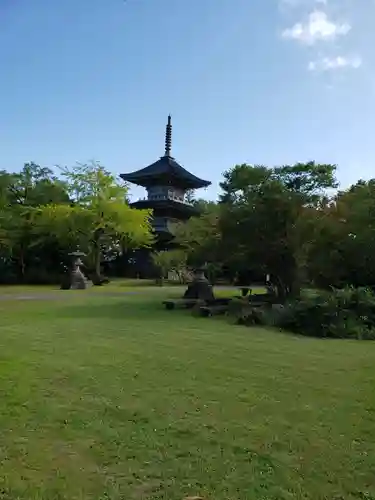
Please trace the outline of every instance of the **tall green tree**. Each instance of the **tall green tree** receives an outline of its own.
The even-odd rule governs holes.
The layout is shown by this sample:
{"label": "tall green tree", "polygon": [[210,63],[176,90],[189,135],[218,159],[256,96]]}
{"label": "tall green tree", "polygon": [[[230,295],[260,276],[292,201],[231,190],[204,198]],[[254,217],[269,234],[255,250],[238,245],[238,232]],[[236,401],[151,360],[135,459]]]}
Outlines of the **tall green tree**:
{"label": "tall green tree", "polygon": [[45,248],[41,239],[35,240],[33,224],[31,220],[31,212],[36,207],[52,203],[69,203],[69,196],[62,181],[57,178],[51,169],[42,167],[33,162],[25,164],[21,171],[16,173],[0,172],[0,245],[9,265],[13,266],[20,280],[26,280],[27,267],[34,266],[38,260],[48,259],[51,252],[51,247]]}
{"label": "tall green tree", "polygon": [[168,250],[165,250],[152,253],[152,261],[159,271],[160,275],[160,284],[163,284],[163,280],[167,276],[169,272],[175,272],[178,277],[180,282],[183,283],[184,281],[184,274],[186,270],[187,263],[187,259],[188,255],[183,249],[172,249]]}
{"label": "tall green tree", "polygon": [[367,181],[360,181],[344,191],[339,192],[334,201],[319,212],[319,216],[311,227],[310,235],[311,239],[311,244],[309,248],[307,265],[310,278],[319,286],[341,286],[347,284],[358,286],[375,286],[375,264],[373,256],[375,252],[375,179]]}
{"label": "tall green tree", "polygon": [[52,203],[69,203],[69,195],[67,191],[67,187],[63,181],[57,177],[51,169],[46,167],[42,167],[34,162],[30,162],[25,164],[20,172],[10,174],[3,172],[7,181],[7,192],[8,202],[12,205],[32,206],[46,205]]}
{"label": "tall green tree", "polygon": [[100,266],[103,253],[115,248],[119,251],[123,248],[135,248],[151,245],[153,238],[150,221],[151,213],[147,210],[137,210],[130,207],[127,201],[127,186],[120,183],[117,179],[98,163],[93,163],[86,165],[78,165],[72,168],[63,168],[62,173],[69,196],[72,201],[71,205],[53,204],[38,208],[34,213],[33,221],[37,231],[44,232],[48,230],[62,243],[74,250],[78,247],[88,254],[88,262],[95,269],[95,274],[100,275]]}
{"label": "tall green tree", "polygon": [[260,166],[239,165],[224,173],[224,179],[221,185],[223,192],[220,198],[222,207],[220,225],[224,258],[228,265],[244,274],[248,271],[260,270],[266,274],[271,274],[282,296],[298,294],[300,286],[300,278],[301,264],[304,260],[304,245],[306,241],[305,221],[309,221],[310,209],[316,210],[327,193],[327,189],[337,187],[334,175],[335,165],[319,165],[312,163],[271,168]]}
{"label": "tall green tree", "polygon": [[217,262],[220,260],[220,246],[221,236],[219,227],[220,215],[220,207],[215,203],[209,202],[197,201],[196,204],[201,211],[200,216],[191,218],[187,221],[176,225],[174,242],[187,253],[187,263],[191,266],[201,266],[205,264]]}

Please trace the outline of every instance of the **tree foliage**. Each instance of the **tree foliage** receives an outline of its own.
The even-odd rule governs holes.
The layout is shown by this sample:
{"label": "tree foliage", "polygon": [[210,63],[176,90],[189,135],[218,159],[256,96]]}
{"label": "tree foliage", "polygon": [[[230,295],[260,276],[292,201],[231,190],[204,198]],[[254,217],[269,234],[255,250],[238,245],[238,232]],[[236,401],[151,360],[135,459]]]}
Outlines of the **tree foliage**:
{"label": "tree foliage", "polygon": [[219,228],[220,215],[220,208],[216,203],[199,201],[197,205],[201,212],[199,217],[192,217],[187,222],[178,224],[175,229],[175,243],[187,252],[188,257],[187,261],[190,266],[200,266],[210,262],[214,262],[220,259],[219,254],[219,247],[221,240],[221,236]]}
{"label": "tree foliage", "polygon": [[[218,202],[197,199],[189,192],[189,201],[201,214],[175,226],[174,250],[154,253],[153,260],[164,276],[168,270],[206,266],[212,275],[220,275],[244,285],[269,275],[283,296],[298,295],[301,283],[325,288],[346,286],[375,286],[375,180],[359,181],[347,189],[337,192],[336,165],[307,162],[269,168],[261,165],[237,165],[223,173]],[[98,163],[52,170],[29,162],[18,172],[0,171],[0,279],[7,282],[55,280],[56,273],[69,252],[78,248],[87,253],[86,264],[99,275],[102,260],[144,247],[152,247],[154,239],[150,224],[151,211],[133,210],[129,205],[127,187]]]}
{"label": "tree foliage", "polygon": [[320,286],[326,287],[331,286],[341,286],[348,284],[359,286],[375,286],[375,263],[373,257],[375,250],[375,180],[366,181],[359,181],[347,190],[339,192],[330,205],[321,210],[315,220],[315,227],[311,226],[311,234],[313,241],[309,248],[307,266],[311,278]]}
{"label": "tree foliage", "polygon": [[79,165],[70,169],[64,167],[63,172],[68,193],[72,202],[68,205],[62,204],[50,204],[39,207],[33,213],[33,223],[36,231],[41,231],[43,235],[48,231],[60,242],[66,244],[71,250],[80,249],[88,254],[88,258],[97,275],[100,275],[100,266],[103,253],[114,248],[150,246],[153,240],[150,223],[151,211],[131,209],[127,201],[127,188],[117,182],[115,177],[105,170],[101,165],[94,163],[89,165]]}
{"label": "tree foliage", "polygon": [[337,186],[334,165],[321,165],[310,163],[270,168],[263,166],[238,165],[223,174],[223,180],[220,185],[222,190],[218,205],[203,213],[199,219],[190,221],[180,229],[178,240],[189,252],[190,260],[220,261],[223,268],[227,268],[232,276],[237,274],[238,280],[243,282],[251,280],[252,275],[270,274],[283,295],[298,294],[300,285],[301,275],[305,270],[309,240],[310,227],[315,221],[326,202],[329,191]]}
{"label": "tree foliage", "polygon": [[0,273],[3,281],[33,281],[38,275],[40,280],[45,280],[41,274],[55,278],[60,266],[66,260],[68,252],[80,248],[88,254],[88,263],[99,275],[101,259],[106,252],[120,253],[126,248],[136,248],[152,244],[153,238],[150,225],[150,212],[131,209],[127,200],[127,187],[117,181],[115,177],[97,163],[59,169],[59,177],[53,171],[31,162],[24,165],[23,169],[18,173],[0,172]]}
{"label": "tree foliage", "polygon": [[165,278],[166,278],[169,272],[174,272],[178,278],[181,283],[184,282],[184,276],[186,272],[187,260],[187,253],[182,249],[173,249],[169,250],[165,250],[152,253],[152,259],[154,264],[157,268],[159,270],[161,282]]}
{"label": "tree foliage", "polygon": [[16,173],[0,172],[0,272],[2,281],[25,281],[27,268],[32,266],[37,267],[41,264],[41,260],[45,261],[46,267],[48,267],[48,261],[54,258],[59,259],[56,255],[56,249],[40,241],[36,242],[33,224],[31,218],[32,211],[37,207],[52,203],[59,203],[64,204],[70,201],[63,182],[54,175],[52,170],[31,162],[25,164],[21,171]]}

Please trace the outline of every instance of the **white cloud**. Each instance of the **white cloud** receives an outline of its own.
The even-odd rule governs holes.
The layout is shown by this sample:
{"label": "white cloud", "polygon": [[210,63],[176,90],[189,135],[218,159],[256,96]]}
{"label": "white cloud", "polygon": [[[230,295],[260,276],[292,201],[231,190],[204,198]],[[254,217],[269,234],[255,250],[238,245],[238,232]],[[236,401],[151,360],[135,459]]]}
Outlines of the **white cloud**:
{"label": "white cloud", "polygon": [[330,20],[325,12],[317,10],[310,14],[306,23],[297,22],[293,27],[285,30],[282,34],[283,38],[295,40],[305,44],[312,45],[318,41],[326,41],[333,40],[340,36],[346,35],[352,29],[349,23],[336,23]]}
{"label": "white cloud", "polygon": [[339,56],[331,58],[329,57],[324,57],[320,59],[314,61],[310,61],[307,68],[311,71],[329,71],[347,68],[357,69],[361,66],[362,62],[361,58],[358,56],[350,57]]}

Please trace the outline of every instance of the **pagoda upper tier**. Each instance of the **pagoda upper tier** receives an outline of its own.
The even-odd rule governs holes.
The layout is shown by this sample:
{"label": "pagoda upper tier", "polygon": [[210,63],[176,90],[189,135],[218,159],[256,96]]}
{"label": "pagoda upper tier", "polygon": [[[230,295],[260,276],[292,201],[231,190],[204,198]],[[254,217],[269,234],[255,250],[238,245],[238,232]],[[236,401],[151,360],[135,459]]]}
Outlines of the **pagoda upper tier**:
{"label": "pagoda upper tier", "polygon": [[178,163],[171,155],[171,145],[172,133],[171,116],[168,116],[168,122],[166,127],[165,150],[165,154],[156,162],[142,169],[129,173],[119,175],[122,179],[128,182],[145,187],[147,189],[156,186],[172,186],[180,189],[184,191],[201,188],[209,186],[211,182],[202,179],[189,172]]}

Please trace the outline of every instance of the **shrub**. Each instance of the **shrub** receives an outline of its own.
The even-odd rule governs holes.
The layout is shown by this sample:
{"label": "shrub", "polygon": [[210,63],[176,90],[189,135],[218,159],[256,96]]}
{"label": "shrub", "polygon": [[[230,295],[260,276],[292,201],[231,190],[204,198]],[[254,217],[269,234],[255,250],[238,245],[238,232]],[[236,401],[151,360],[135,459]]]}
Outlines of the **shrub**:
{"label": "shrub", "polygon": [[265,303],[262,305],[254,305],[245,298],[235,298],[229,303],[228,310],[228,315],[234,317],[237,324],[248,326],[278,326],[280,322],[280,318],[284,315],[284,306],[280,304],[273,304]]}
{"label": "shrub", "polygon": [[344,338],[367,339],[375,339],[375,296],[371,290],[364,288],[357,288],[348,287],[341,289],[333,289],[329,291],[322,291],[306,295],[288,305],[279,319],[278,326],[290,331],[304,335],[325,338]]}

